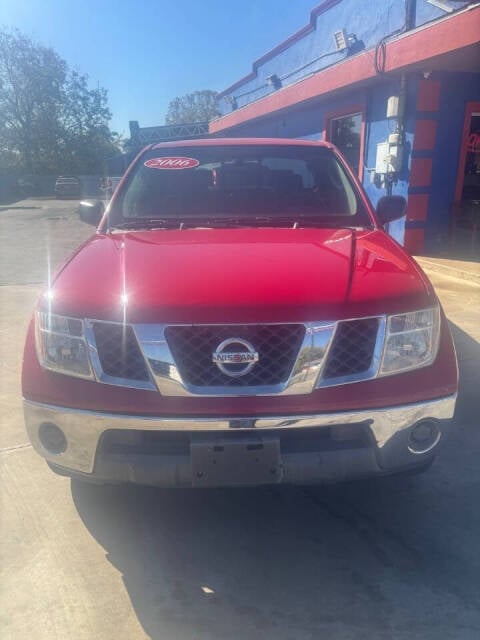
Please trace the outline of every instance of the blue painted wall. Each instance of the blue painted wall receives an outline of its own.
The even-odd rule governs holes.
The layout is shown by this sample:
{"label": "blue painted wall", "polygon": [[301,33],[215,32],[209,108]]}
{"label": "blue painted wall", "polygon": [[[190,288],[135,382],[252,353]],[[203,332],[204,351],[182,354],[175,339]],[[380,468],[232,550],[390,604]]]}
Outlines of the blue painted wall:
{"label": "blue painted wall", "polygon": [[[359,43],[358,48],[373,49],[381,39],[405,28],[405,0],[370,0],[366,3],[361,0],[340,0],[339,2],[314,18],[314,29],[289,45],[287,49],[254,66],[255,77],[244,82],[219,100],[219,112],[223,115],[232,111],[231,98],[235,98],[238,107],[244,106],[273,92],[274,88],[265,84],[268,77],[275,74],[282,79],[282,86],[290,85],[315,72],[346,58],[347,52],[336,52],[333,33],[344,28],[349,33],[355,34]],[[416,0],[416,27],[449,14],[433,6],[426,0]],[[460,9],[469,3],[465,1],[450,2],[451,6]]]}
{"label": "blue painted wall", "polygon": [[[400,87],[400,81],[398,77],[389,79],[367,90],[367,101],[365,135],[365,152],[364,156],[365,164],[363,180],[363,185],[371,202],[375,206],[380,198],[387,193],[385,189],[371,181],[372,171],[368,170],[375,168],[377,144],[385,141],[394,130],[392,122],[386,118],[386,113],[388,98],[392,95],[398,95]],[[417,74],[408,74],[407,79],[407,96],[404,127],[405,131],[405,138],[403,166],[397,180],[392,186],[392,194],[408,197],[408,192],[411,157],[411,151],[413,143],[415,122],[415,107],[417,96],[419,78]],[[403,245],[405,229],[405,218],[389,224],[389,233],[399,242]]]}
{"label": "blue painted wall", "polygon": [[454,200],[466,104],[468,101],[480,102],[480,74],[460,73],[440,73],[433,76],[441,81],[441,87],[439,111],[436,117],[438,121],[436,142],[434,151],[428,215],[426,223],[426,249],[434,249],[444,242],[449,230],[451,206]]}
{"label": "blue painted wall", "polygon": [[[450,15],[451,14],[431,4],[426,0],[417,0],[416,5],[416,26],[420,26],[437,19]],[[452,12],[463,8],[470,3],[466,2],[463,2],[455,0],[447,0],[446,4],[452,9]]]}

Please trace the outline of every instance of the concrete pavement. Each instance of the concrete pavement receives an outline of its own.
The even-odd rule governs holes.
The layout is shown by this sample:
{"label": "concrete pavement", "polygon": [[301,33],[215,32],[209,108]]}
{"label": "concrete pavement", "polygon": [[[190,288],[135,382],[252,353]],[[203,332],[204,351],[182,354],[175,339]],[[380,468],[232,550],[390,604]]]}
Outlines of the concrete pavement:
{"label": "concrete pavement", "polygon": [[245,490],[165,491],[139,487],[95,487],[55,476],[28,444],[22,421],[19,378],[24,332],[46,271],[45,246],[50,246],[53,265],[92,231],[76,219],[70,203],[54,202],[43,209],[20,209],[0,212],[0,273],[5,286],[0,287],[0,403],[2,419],[0,465],[0,637],[4,640],[143,640],[247,640],[259,637],[278,640],[366,640],[395,639],[476,640],[480,635],[480,513],[478,509],[480,441],[478,375],[480,360],[480,287],[436,274],[433,281],[451,320],[459,357],[462,382],[457,429],[432,469],[424,475],[319,488],[270,488]]}
{"label": "concrete pavement", "polygon": [[473,284],[480,284],[480,255],[478,255],[474,261],[473,256],[471,260],[461,259],[429,257],[421,257],[415,256],[416,261],[419,263],[423,270],[427,272],[455,278],[465,280]]}

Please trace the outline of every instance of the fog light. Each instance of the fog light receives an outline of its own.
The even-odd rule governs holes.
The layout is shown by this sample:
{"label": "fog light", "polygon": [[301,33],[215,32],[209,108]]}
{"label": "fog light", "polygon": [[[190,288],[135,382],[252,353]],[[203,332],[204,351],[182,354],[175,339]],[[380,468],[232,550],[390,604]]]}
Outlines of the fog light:
{"label": "fog light", "polygon": [[65,435],[58,426],[52,423],[42,423],[39,428],[38,436],[43,447],[49,452],[56,455],[63,453],[67,447],[67,441]]}
{"label": "fog light", "polygon": [[410,433],[408,450],[413,453],[418,454],[426,453],[435,447],[438,443],[441,437],[441,433],[435,421],[431,420],[423,420],[413,427]]}

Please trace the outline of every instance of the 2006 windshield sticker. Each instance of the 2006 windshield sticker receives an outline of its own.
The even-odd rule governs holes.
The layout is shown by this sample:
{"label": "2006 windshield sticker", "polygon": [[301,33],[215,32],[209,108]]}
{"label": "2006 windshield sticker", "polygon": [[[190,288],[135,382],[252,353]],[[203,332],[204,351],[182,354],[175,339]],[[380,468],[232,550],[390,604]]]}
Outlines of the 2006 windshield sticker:
{"label": "2006 windshield sticker", "polygon": [[197,167],[200,163],[197,159],[186,157],[160,157],[156,158],[153,158],[144,162],[144,166],[148,168],[162,170],[177,170],[188,169]]}

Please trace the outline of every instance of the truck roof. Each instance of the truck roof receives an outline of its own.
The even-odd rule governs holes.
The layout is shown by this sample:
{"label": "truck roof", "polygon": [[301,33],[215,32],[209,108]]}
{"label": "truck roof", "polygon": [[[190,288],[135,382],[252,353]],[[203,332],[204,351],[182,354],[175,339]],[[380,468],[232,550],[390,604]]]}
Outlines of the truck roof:
{"label": "truck roof", "polygon": [[329,142],[286,138],[203,138],[196,139],[157,143],[146,148],[149,149],[154,149],[183,146],[193,147],[200,146],[227,146],[232,145],[236,146],[249,145],[256,145],[260,146],[267,145],[281,146],[283,145],[306,146],[319,146],[329,148],[333,146]]}

